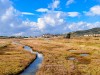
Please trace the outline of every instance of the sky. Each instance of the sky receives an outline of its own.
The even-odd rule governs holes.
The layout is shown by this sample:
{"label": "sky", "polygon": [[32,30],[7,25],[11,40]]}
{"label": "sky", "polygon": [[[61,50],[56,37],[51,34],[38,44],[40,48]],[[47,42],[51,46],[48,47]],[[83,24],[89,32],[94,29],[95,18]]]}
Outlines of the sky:
{"label": "sky", "polygon": [[100,27],[100,0],[0,0],[0,36],[36,36],[48,33],[53,34],[61,34],[70,32],[80,30],[84,30],[93,28],[98,27]]}

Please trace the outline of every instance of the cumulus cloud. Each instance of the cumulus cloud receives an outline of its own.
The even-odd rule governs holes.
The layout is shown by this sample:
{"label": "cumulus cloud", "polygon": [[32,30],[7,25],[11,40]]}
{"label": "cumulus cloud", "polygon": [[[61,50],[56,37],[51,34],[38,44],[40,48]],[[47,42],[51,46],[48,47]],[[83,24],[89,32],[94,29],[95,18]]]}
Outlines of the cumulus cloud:
{"label": "cumulus cloud", "polygon": [[72,31],[80,30],[89,29],[97,27],[100,27],[100,22],[89,23],[87,22],[79,21],[81,22],[76,22],[69,24],[68,28]]}
{"label": "cumulus cloud", "polygon": [[35,11],[39,12],[48,12],[48,9],[46,8],[40,8]]}
{"label": "cumulus cloud", "polygon": [[[28,35],[26,32],[30,32],[29,33],[31,32],[32,33],[31,29],[31,25],[33,28],[32,24],[33,25],[32,23],[28,21],[26,20],[24,21],[20,18],[18,17],[22,15],[20,14],[23,13],[17,10],[12,6],[12,2],[8,0],[0,0],[0,11],[1,9],[0,14],[0,35],[14,35],[15,34],[23,32],[21,31],[25,32],[24,36],[25,34]],[[26,23],[24,22],[29,22],[28,24],[30,25],[26,25]]]}
{"label": "cumulus cloud", "polygon": [[68,6],[73,3],[74,3],[74,0],[68,0],[66,4]]}
{"label": "cumulus cloud", "polygon": [[1,22],[4,23],[10,23],[11,21],[14,22],[16,21],[18,16],[19,16],[19,11],[18,11],[14,8],[12,7],[14,6],[12,6],[8,7],[3,13],[1,13],[0,19],[1,17]]}
{"label": "cumulus cloud", "polygon": [[[59,32],[57,33],[61,32],[59,29],[59,27],[62,28],[63,31],[64,26],[64,22],[65,24],[64,19],[66,15],[64,12],[58,11],[49,11],[49,12],[42,16],[43,17],[38,18],[37,22],[36,23],[36,24],[41,31],[41,32],[50,33],[55,33]],[[64,14],[65,14],[65,15],[64,16]],[[54,15],[55,15],[55,16],[54,17]],[[51,32],[51,30],[52,30],[52,31]]]}
{"label": "cumulus cloud", "polygon": [[[58,0],[54,0],[52,4],[50,5],[49,5],[51,9],[51,10],[48,8],[42,8],[35,10],[38,12],[46,12],[41,15],[41,16],[37,18],[37,21],[31,21],[27,19],[28,20],[22,20],[20,17],[20,16],[25,15],[29,15],[34,16],[34,13],[27,12],[23,12],[19,11],[12,6],[12,2],[8,0],[0,0],[0,11],[1,9],[0,14],[0,35],[13,35],[18,36],[22,35],[26,36],[35,35],[39,35],[45,33],[61,33],[77,30],[81,30],[83,29],[96,27],[100,26],[100,22],[90,23],[80,21],[82,22],[80,22],[68,24],[66,20],[66,17],[76,17],[80,15],[80,13],[78,12],[66,12],[54,10],[57,9],[59,7],[60,1]],[[96,15],[99,15],[99,12],[96,12],[92,12],[97,10],[99,11],[99,6],[95,7],[92,7],[89,11]]]}
{"label": "cumulus cloud", "polygon": [[21,36],[25,33],[23,32],[18,32],[20,33],[15,33],[14,36]]}
{"label": "cumulus cloud", "polygon": [[[10,5],[6,7],[4,11],[0,12],[0,24],[1,22],[0,29],[0,34],[3,35],[29,35],[29,33],[31,33],[30,35],[32,35],[33,32],[33,35],[37,35],[41,33],[47,33],[45,32],[53,33],[62,32],[59,30],[59,26],[61,28],[64,24],[64,13],[60,11],[49,11],[46,9],[45,10],[43,9],[39,10],[41,9],[37,10],[43,12],[48,11],[48,12],[41,17],[40,16],[37,20],[37,22],[35,22],[28,20],[24,20],[24,21],[18,17],[22,15],[22,14],[25,15],[33,15],[33,13],[25,12],[21,12],[17,10],[13,7],[11,2],[8,0],[7,0],[8,2],[5,1],[5,3],[1,2],[0,3],[1,4],[2,4],[1,8],[2,8],[1,11],[2,9],[3,11],[3,7],[2,7],[3,6],[9,5],[8,4]],[[59,3],[59,2],[60,1],[56,0],[52,5],[53,10],[54,8],[58,8],[57,7]],[[9,29],[6,29],[7,28]]]}
{"label": "cumulus cloud", "polygon": [[[5,32],[5,34],[8,30],[9,34],[12,29],[13,31],[12,27],[15,26],[13,24],[17,25],[15,24],[18,22],[17,18],[14,17],[18,16],[17,10],[13,8],[14,7],[10,4],[13,4],[8,0],[4,1],[6,0],[0,0],[0,11],[1,9],[0,14],[0,32],[3,33]],[[7,28],[9,29],[6,29]]]}
{"label": "cumulus cloud", "polygon": [[96,5],[96,6],[91,7],[89,11],[84,13],[88,16],[100,16],[100,5]]}
{"label": "cumulus cloud", "polygon": [[58,0],[54,0],[53,3],[48,6],[50,8],[52,8],[52,10],[56,9],[56,7],[57,9],[60,3],[60,1]]}

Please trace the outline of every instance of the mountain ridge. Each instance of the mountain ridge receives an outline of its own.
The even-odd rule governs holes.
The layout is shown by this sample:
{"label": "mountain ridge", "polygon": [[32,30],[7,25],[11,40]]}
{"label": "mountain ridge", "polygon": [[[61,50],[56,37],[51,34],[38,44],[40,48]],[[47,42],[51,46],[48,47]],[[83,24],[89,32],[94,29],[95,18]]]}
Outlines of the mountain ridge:
{"label": "mountain ridge", "polygon": [[100,27],[95,27],[97,28],[94,28],[86,30],[82,30],[73,32],[70,32],[66,35],[70,34],[71,37],[81,36],[88,35],[100,34]]}

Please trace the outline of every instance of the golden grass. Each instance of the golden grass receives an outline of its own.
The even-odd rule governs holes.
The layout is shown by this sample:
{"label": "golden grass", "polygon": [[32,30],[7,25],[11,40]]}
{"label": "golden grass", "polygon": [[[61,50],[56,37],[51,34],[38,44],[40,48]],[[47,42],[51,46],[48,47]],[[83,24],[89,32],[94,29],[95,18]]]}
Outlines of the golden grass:
{"label": "golden grass", "polygon": [[[40,69],[39,70],[36,75],[100,75],[100,37],[91,37],[93,38],[85,37],[81,37],[79,38],[64,39],[62,38],[51,38],[47,39],[43,38],[29,39],[19,39],[18,41],[26,45],[28,45],[32,47],[34,51],[37,51],[43,54],[44,57],[42,65]],[[4,74],[4,75],[11,74],[15,74],[19,72],[20,71],[25,68],[25,67],[29,62],[31,60],[34,58],[34,55],[32,55],[29,53],[23,50],[21,46],[20,47],[15,45],[11,45],[6,44],[8,45],[4,48],[1,47],[0,50],[0,73]],[[80,56],[81,52],[82,53],[90,54],[87,56]],[[68,60],[69,57],[75,57],[75,60]],[[69,51],[71,50],[77,50],[75,51]],[[15,64],[17,65],[14,65]]]}
{"label": "golden grass", "polygon": [[3,39],[1,40],[0,38],[0,45],[2,45],[0,48],[0,75],[17,75],[15,74],[19,75],[17,74],[19,73],[25,69],[31,62],[31,60],[32,62],[34,58],[35,60],[36,55],[34,55],[24,50],[23,50],[22,46],[11,44],[11,42],[12,40],[7,39]]}
{"label": "golden grass", "polygon": [[[89,38],[85,37],[87,38],[74,38],[70,39],[56,38],[45,39],[41,38],[40,40],[40,38],[28,40],[20,40],[21,43],[26,44],[32,47],[34,51],[37,51],[43,53],[44,57],[43,64],[42,62],[42,67],[40,69],[37,73],[37,75],[100,75],[100,37]],[[90,55],[86,56],[79,56],[81,55],[78,55],[82,53],[87,53]],[[72,56],[76,58],[75,60],[68,60],[67,58]],[[77,51],[73,52],[68,51],[74,49]]]}

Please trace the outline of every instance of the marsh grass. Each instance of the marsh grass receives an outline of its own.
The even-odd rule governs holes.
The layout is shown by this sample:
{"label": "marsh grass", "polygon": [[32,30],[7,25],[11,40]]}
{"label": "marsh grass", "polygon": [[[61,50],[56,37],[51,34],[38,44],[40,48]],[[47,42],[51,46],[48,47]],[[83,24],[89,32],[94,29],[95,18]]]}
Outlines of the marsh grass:
{"label": "marsh grass", "polygon": [[[59,38],[51,38],[47,40],[46,40],[43,38],[27,40],[20,40],[20,42],[24,44],[24,43],[32,47],[34,51],[37,51],[43,53],[44,57],[43,64],[42,62],[42,67],[40,69],[37,73],[37,75],[100,75],[100,62],[99,64],[100,60],[100,38],[98,37],[91,37],[93,38],[87,37],[81,37],[79,38],[73,38],[69,39]],[[77,58],[73,61],[74,60],[70,60],[66,59],[69,57],[73,57]],[[80,54],[81,54],[83,53],[90,54],[87,56],[80,56]],[[68,51],[70,50],[72,50],[71,49],[77,50],[72,52]]]}
{"label": "marsh grass", "polygon": [[[32,54],[24,50],[23,50],[22,46],[15,45],[11,44],[11,39],[10,41],[6,39],[4,41],[3,39],[2,43],[0,39],[0,45],[2,45],[0,49],[0,75],[17,75],[27,67],[31,62],[31,60],[32,62],[34,58],[35,60],[35,55]],[[9,45],[8,43],[9,41]]]}

